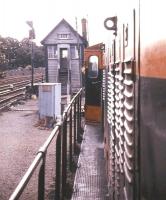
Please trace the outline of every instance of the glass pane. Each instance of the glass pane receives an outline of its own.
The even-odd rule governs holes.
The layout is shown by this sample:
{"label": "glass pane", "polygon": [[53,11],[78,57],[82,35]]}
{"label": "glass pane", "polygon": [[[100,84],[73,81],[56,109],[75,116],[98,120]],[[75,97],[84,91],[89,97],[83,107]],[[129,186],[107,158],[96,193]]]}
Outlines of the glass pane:
{"label": "glass pane", "polygon": [[88,70],[88,77],[91,78],[97,78],[98,76],[98,57],[96,56],[91,56],[89,57]]}

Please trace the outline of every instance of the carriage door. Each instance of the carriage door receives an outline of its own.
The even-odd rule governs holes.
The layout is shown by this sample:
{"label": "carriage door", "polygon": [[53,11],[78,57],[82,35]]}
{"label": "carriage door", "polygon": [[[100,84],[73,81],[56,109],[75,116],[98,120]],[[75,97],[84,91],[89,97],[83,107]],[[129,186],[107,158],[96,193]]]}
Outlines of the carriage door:
{"label": "carriage door", "polygon": [[101,122],[102,115],[101,108],[101,102],[102,82],[102,51],[100,50],[96,51],[86,51],[85,49],[85,61],[86,65],[85,74],[85,117],[86,121],[91,122]]}

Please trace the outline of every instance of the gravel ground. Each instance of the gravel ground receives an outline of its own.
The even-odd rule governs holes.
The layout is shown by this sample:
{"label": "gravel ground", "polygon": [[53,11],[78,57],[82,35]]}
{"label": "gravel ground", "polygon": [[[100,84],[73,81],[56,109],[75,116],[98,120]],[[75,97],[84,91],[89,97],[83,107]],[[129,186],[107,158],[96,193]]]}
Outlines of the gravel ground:
{"label": "gravel ground", "polygon": [[[35,126],[39,120],[38,111],[37,100],[28,100],[19,105],[15,106],[12,110],[5,112],[0,113],[0,200],[4,200],[8,199],[25,173],[35,156],[38,150],[43,144],[48,137],[51,130],[46,129],[42,129]],[[47,158],[46,163],[47,165],[46,170],[47,176],[46,174],[47,189],[46,193],[47,199],[51,199],[51,190],[54,186],[53,183],[55,167],[55,148],[53,144],[49,148],[47,154]],[[36,199],[37,195],[36,193],[37,187],[36,178],[38,174],[37,172],[33,177],[25,192],[20,199],[27,199],[31,200]]]}

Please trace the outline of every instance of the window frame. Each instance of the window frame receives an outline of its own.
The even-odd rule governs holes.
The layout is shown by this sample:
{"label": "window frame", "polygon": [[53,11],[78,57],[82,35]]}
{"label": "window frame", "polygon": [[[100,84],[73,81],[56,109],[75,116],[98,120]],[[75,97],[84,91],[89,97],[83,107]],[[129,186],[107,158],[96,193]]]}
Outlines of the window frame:
{"label": "window frame", "polygon": [[66,40],[70,39],[70,33],[59,33],[57,34],[58,38],[58,39],[62,40]]}
{"label": "window frame", "polygon": [[58,58],[57,51],[57,47],[52,45],[51,46],[47,46],[47,53],[48,59],[57,59]]}

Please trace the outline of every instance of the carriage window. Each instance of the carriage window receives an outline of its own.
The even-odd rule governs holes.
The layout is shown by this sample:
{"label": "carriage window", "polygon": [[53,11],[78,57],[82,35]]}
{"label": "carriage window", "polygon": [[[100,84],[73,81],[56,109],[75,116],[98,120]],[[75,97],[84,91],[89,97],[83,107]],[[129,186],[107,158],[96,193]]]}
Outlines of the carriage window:
{"label": "carriage window", "polygon": [[98,64],[99,60],[97,56],[91,56],[89,57],[88,68],[88,77],[91,78],[97,78],[98,76]]}

